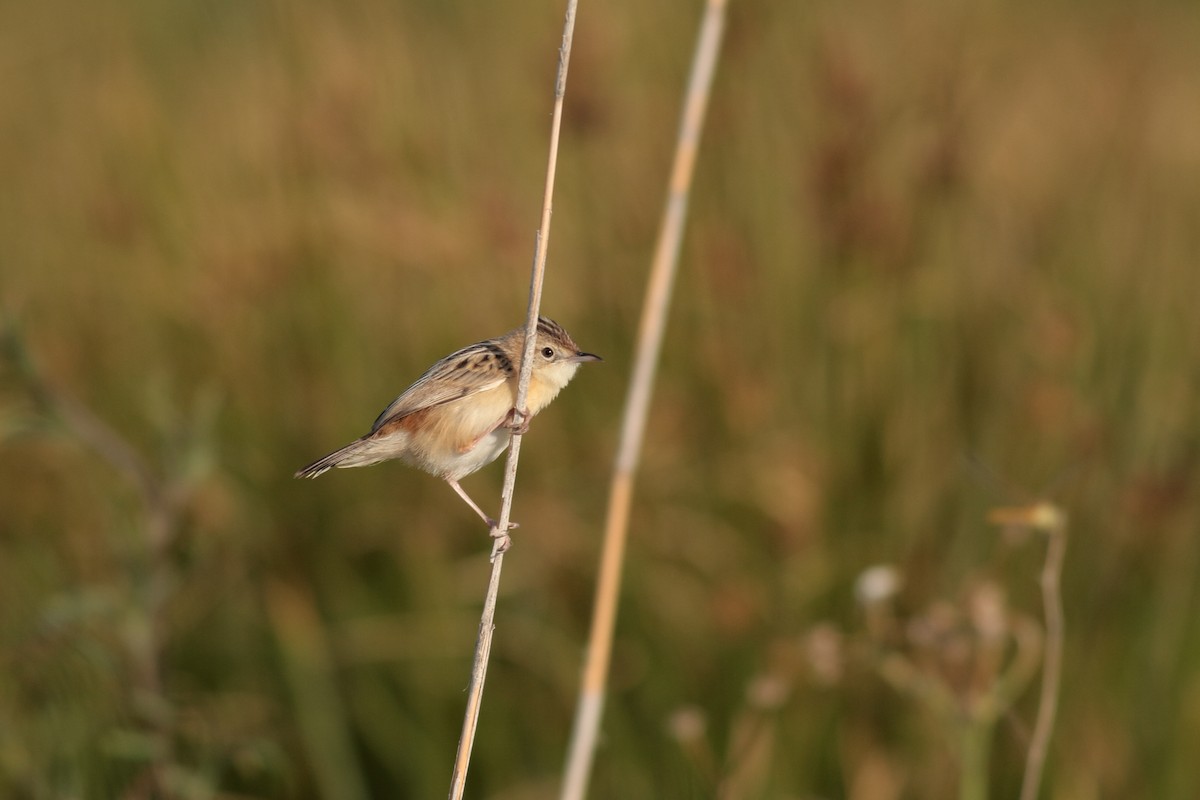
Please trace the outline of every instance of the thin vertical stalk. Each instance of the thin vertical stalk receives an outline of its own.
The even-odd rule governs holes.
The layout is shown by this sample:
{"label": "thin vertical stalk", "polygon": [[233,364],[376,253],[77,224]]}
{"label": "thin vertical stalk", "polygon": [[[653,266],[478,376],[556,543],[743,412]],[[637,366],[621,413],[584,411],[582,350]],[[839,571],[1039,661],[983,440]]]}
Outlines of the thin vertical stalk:
{"label": "thin vertical stalk", "polygon": [[1040,577],[1045,619],[1046,642],[1043,663],[1041,694],[1033,735],[1028,753],[1020,800],[1034,800],[1038,795],[1052,731],[1055,723],[1061,679],[1064,630],[1064,616],[1061,592],[1061,578],[1066,548],[1066,527],[1064,514],[1051,504],[1043,503],[1036,507],[1035,520],[1048,537],[1046,558]]}
{"label": "thin vertical stalk", "polygon": [[1019,800],[1035,800],[1038,795],[1057,712],[1060,691],[1065,630],[1065,620],[1061,592],[1061,576],[1065,561],[1067,521],[1066,514],[1055,504],[1044,501],[1023,507],[994,509],[989,515],[989,520],[996,524],[1024,526],[1047,535],[1047,553],[1040,576],[1045,630],[1041,690],[1036,720],[1026,760],[1026,768]]}
{"label": "thin vertical stalk", "polygon": [[[453,800],[462,799],[477,725],[494,630],[494,617],[504,553],[510,541],[508,532],[522,435],[514,429],[506,464],[499,521],[492,533],[495,540],[491,556],[492,570],[482,612],[469,687],[463,726],[457,750],[449,796]],[[520,367],[514,428],[529,419],[525,413],[531,374],[551,223],[552,204],[566,82],[578,0],[568,0],[556,77],[547,169],[540,225],[536,239],[526,322],[525,345]]]}
{"label": "thin vertical stalk", "polygon": [[693,173],[703,122],[724,27],[726,0],[708,0],[696,47],[679,130],[666,205],[653,260],[640,324],[632,378],[625,405],[620,442],[614,465],[589,643],[561,793],[563,800],[579,800],[584,797],[597,742],[611,651],[636,467],[640,457],[645,428],[677,266]]}

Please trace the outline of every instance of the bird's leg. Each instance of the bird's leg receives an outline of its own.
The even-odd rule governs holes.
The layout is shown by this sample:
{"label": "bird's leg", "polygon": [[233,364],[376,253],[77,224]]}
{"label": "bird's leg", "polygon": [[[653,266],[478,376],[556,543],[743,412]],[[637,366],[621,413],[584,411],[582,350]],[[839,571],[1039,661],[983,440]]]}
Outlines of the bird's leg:
{"label": "bird's leg", "polygon": [[496,521],[486,515],[482,510],[469,496],[456,480],[446,480],[451,487],[485,522],[491,528],[495,528],[498,524]]}
{"label": "bird's leg", "polygon": [[524,435],[528,432],[532,416],[527,410],[523,411],[518,411],[515,407],[508,412],[503,424],[510,428],[515,435]]}
{"label": "bird's leg", "polygon": [[[485,522],[493,532],[492,535],[497,538],[507,536],[507,532],[499,532],[499,522],[487,516],[482,510],[468,495],[456,480],[447,479],[447,482],[450,486]],[[519,523],[510,522],[508,526],[509,530],[519,527]]]}

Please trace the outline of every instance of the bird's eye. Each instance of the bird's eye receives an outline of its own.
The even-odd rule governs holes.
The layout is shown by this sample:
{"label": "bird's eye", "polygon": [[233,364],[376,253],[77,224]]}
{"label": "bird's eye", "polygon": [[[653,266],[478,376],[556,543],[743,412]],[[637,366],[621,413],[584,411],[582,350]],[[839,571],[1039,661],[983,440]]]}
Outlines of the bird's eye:
{"label": "bird's eye", "polygon": [[553,358],[554,354],[553,348],[549,347],[545,347],[540,351],[544,358],[549,359]]}

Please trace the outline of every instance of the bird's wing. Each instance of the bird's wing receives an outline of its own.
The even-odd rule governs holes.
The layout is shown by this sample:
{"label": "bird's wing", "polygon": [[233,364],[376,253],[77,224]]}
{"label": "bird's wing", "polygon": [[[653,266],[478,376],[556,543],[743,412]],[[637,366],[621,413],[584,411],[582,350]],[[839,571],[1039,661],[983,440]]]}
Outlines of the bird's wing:
{"label": "bird's wing", "polygon": [[466,347],[444,358],[433,365],[411,386],[391,403],[379,416],[372,427],[372,433],[384,425],[425,409],[457,400],[498,387],[515,372],[512,362],[494,340],[487,340]]}

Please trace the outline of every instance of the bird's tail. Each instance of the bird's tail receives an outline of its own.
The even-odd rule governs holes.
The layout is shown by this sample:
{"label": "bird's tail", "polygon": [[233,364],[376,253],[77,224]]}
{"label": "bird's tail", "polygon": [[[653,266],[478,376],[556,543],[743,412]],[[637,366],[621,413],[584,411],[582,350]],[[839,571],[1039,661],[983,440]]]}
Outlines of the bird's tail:
{"label": "bird's tail", "polygon": [[295,473],[294,478],[315,478],[333,468],[342,468],[366,466],[385,460],[388,456],[380,453],[375,441],[371,440],[368,436],[364,436],[300,469]]}

